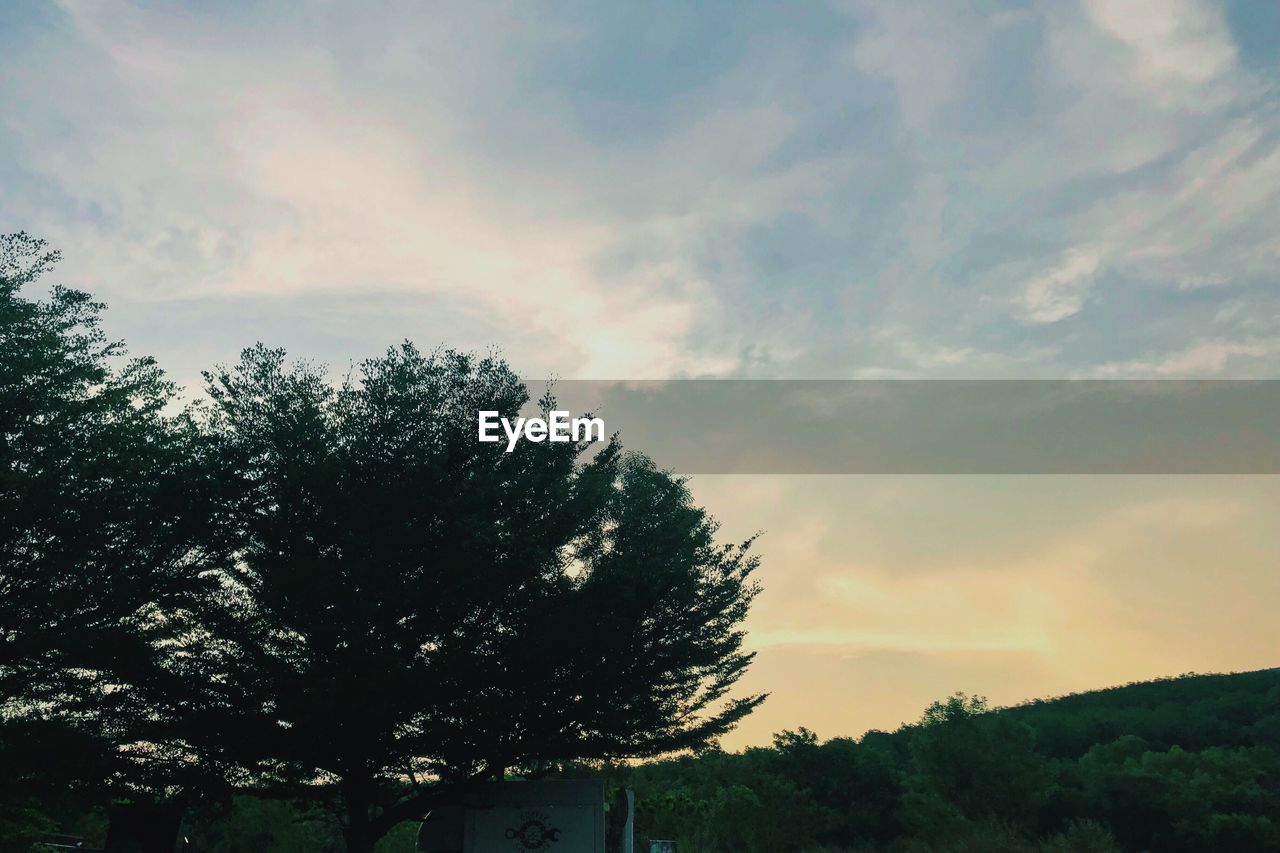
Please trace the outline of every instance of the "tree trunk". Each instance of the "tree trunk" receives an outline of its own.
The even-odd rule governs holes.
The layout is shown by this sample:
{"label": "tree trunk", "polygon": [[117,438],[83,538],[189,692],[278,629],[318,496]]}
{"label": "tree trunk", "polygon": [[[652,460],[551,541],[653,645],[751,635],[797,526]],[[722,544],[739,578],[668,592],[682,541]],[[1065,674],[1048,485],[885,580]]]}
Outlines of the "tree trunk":
{"label": "tree trunk", "polygon": [[372,853],[378,839],[364,827],[355,832],[353,827],[348,827],[344,832],[344,837],[347,853]]}
{"label": "tree trunk", "polygon": [[347,795],[347,824],[343,831],[347,853],[372,853],[379,836],[371,824],[369,804],[358,787],[353,790],[349,788]]}

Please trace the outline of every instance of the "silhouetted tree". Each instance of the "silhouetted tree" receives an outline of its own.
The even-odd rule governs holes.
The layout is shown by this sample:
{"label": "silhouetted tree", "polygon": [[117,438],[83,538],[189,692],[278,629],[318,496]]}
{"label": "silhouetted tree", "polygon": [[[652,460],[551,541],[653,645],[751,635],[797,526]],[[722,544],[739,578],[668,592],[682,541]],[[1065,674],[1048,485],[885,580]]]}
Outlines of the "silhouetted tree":
{"label": "silhouetted tree", "polygon": [[126,786],[150,787],[161,768],[161,754],[150,748],[133,750],[134,761],[110,761],[154,732],[155,718],[131,716],[137,684],[164,673],[155,667],[154,646],[175,634],[179,614],[192,606],[199,583],[191,549],[194,525],[180,507],[194,485],[185,475],[189,432],[176,428],[163,414],[174,392],[152,359],[127,360],[122,345],[107,338],[98,324],[103,306],[81,291],[54,286],[43,300],[22,293],[59,260],[41,241],[16,233],[0,238],[0,753],[6,761],[0,776],[0,794],[10,805],[37,795],[46,804],[75,783],[76,789],[112,779]]}
{"label": "silhouetted tree", "polygon": [[173,654],[172,671],[200,694],[173,698],[159,713],[188,712],[187,737],[208,760],[239,769],[242,782],[336,803],[349,851],[367,851],[387,831],[458,789],[543,760],[655,755],[701,745],[726,732],[763,697],[725,698],[750,661],[739,626],[755,593],[749,544],[717,545],[715,522],[693,503],[684,484],[610,442],[591,457],[586,442],[495,444],[477,442],[477,411],[494,409],[513,420],[529,400],[524,386],[502,361],[447,352],[426,356],[406,344],[360,366],[358,376],[335,388],[314,367],[287,365],[282,350],[248,349],[237,366],[207,375],[210,402],[200,415],[209,466],[221,483],[221,507],[207,548],[222,556],[221,589],[202,614],[205,631]]}

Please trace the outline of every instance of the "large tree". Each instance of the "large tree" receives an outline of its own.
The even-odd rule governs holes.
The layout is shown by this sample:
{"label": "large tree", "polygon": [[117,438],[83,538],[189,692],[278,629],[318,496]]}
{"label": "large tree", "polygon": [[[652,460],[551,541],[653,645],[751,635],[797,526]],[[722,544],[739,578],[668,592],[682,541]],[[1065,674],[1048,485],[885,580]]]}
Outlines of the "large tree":
{"label": "large tree", "polygon": [[692,501],[684,482],[659,470],[643,456],[624,454],[618,444],[520,442],[515,449],[477,441],[477,413],[483,408],[513,419],[529,401],[525,387],[503,361],[448,352],[425,355],[406,344],[364,364],[339,388],[309,365],[291,365],[280,350],[247,349],[238,365],[208,375],[209,402],[200,415],[206,468],[220,483],[220,508],[207,538],[210,559],[221,559],[220,590],[203,611],[204,631],[172,654],[172,674],[192,688],[157,714],[184,714],[192,752],[238,772],[241,783],[323,799],[339,808],[349,851],[367,851],[390,829],[466,786],[545,761],[655,755],[704,745],[728,730],[763,699],[728,695],[750,661],[739,626],[756,591],[750,543],[718,544],[716,523]]}
{"label": "large tree", "polygon": [[135,686],[167,674],[156,665],[155,648],[178,633],[179,614],[191,611],[201,584],[193,557],[199,520],[182,509],[193,490],[187,445],[191,431],[178,428],[165,413],[175,393],[151,358],[128,359],[122,345],[106,336],[99,323],[103,306],[81,291],[59,287],[31,293],[59,258],[43,242],[22,234],[0,236],[0,752],[7,768],[0,776],[0,804],[15,808],[28,795],[47,802],[63,790],[111,781],[150,788],[161,777],[162,753],[138,743],[156,734],[156,722],[136,700]]}

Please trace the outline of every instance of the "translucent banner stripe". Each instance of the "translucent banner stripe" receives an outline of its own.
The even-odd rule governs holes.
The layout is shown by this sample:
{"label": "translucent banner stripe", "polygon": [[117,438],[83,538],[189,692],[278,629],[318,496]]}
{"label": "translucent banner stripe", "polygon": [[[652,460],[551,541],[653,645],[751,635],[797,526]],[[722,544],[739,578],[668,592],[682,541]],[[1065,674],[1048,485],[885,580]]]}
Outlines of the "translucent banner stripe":
{"label": "translucent banner stripe", "polygon": [[[1280,474],[1280,380],[1133,381],[1095,380],[958,381],[718,380],[635,381],[561,380],[552,384],[559,409],[598,415],[628,448],[645,452],[666,469],[694,474]],[[530,393],[536,400],[548,383],[529,381]]]}

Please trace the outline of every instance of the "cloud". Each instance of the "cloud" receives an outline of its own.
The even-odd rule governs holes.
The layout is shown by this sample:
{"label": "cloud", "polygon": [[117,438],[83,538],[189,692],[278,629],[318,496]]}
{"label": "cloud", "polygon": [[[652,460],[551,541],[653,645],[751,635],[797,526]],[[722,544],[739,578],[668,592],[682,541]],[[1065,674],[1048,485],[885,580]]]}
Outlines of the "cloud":
{"label": "cloud", "polygon": [[[736,353],[712,342],[697,350],[687,340],[719,313],[720,297],[680,247],[717,222],[751,222],[810,192],[823,181],[820,163],[751,180],[733,179],[773,149],[783,116],[767,109],[724,110],[700,120],[663,149],[611,164],[603,152],[513,105],[509,121],[561,137],[560,155],[584,174],[556,185],[553,175],[489,162],[463,138],[473,107],[427,86],[398,97],[372,88],[375,68],[350,77],[330,43],[320,48],[290,40],[264,45],[288,21],[263,20],[261,33],[210,26],[196,14],[126,7],[110,14],[94,6],[68,2],[64,31],[9,85],[25,108],[8,119],[28,183],[57,190],[65,205],[17,226],[39,229],[66,249],[68,273],[116,303],[152,302],[159,318],[167,301],[309,296],[312,306],[337,294],[401,295],[406,302],[431,294],[440,315],[414,335],[470,347],[540,338],[539,349],[509,353],[526,368],[585,376],[723,374],[735,366]],[[638,214],[592,210],[588,192],[609,185],[634,200],[665,184],[664,208],[643,200]],[[479,311],[495,316],[499,340],[465,339],[469,326],[458,321]],[[422,20],[409,26],[452,59],[460,59]],[[651,244],[646,254],[607,271],[610,258],[630,255],[638,242]],[[661,176],[648,163],[654,155],[688,166]],[[355,32],[353,38],[395,39],[390,20],[373,32]],[[480,48],[499,48],[505,20]],[[497,58],[483,50],[466,62],[467,69]],[[690,195],[713,180],[721,185],[716,194]],[[63,52],[78,54],[74,68],[55,62]],[[433,29],[458,16],[456,8],[431,21]],[[145,328],[133,341],[146,348],[151,336]],[[491,82],[512,90],[519,76]],[[74,134],[53,134],[55,126],[74,127]],[[459,40],[475,30],[459,22]],[[726,157],[726,139],[739,141]]]}
{"label": "cloud", "polygon": [[1100,263],[1100,255],[1097,249],[1086,247],[1072,249],[1065,253],[1060,264],[1044,272],[1028,284],[1022,299],[1028,321],[1034,323],[1054,323],[1075,315],[1082,309]]}
{"label": "cloud", "polygon": [[[1243,60],[1221,8],[1207,0],[1163,0],[1137,11],[1118,0],[989,4],[847,2],[783,15],[772,4],[736,3],[732,14],[703,5],[661,18],[626,8],[589,18],[557,9],[530,19],[518,5],[441,4],[360,12],[322,3],[304,17],[287,10],[66,3],[19,13],[0,36],[5,50],[1,225],[39,231],[65,249],[64,277],[98,292],[130,321],[119,333],[189,373],[208,355],[158,331],[176,302],[243,303],[245,320],[220,332],[242,346],[258,307],[274,299],[296,312],[298,329],[325,321],[333,305],[358,294],[382,312],[324,339],[285,332],[287,341],[340,364],[385,345],[380,328],[469,347],[504,344],[522,369],[571,376],[1017,377],[1082,375],[1101,365],[1160,359],[1192,347],[1227,304],[1247,305],[1216,324],[1215,337],[1236,343],[1280,334],[1280,300],[1269,285],[1280,249],[1268,223],[1280,217],[1280,118],[1274,110],[1274,69]],[[1280,358],[1252,359],[1274,371]]]}
{"label": "cloud", "polygon": [[[1156,357],[1141,358],[1119,362],[1111,362],[1099,365],[1090,372],[1097,378],[1193,378],[1221,375],[1229,368],[1239,363],[1271,358],[1280,354],[1280,337],[1263,339],[1230,340],[1218,339],[1204,340],[1182,350]],[[1236,370],[1237,375],[1251,373],[1246,370]]]}
{"label": "cloud", "polygon": [[1123,43],[1127,53],[1126,62],[1133,73],[1127,78],[1130,85],[1140,86],[1143,92],[1162,91],[1169,104],[1182,93],[1169,91],[1170,87],[1199,88],[1217,81],[1235,69],[1236,51],[1221,11],[1193,0],[1157,0],[1140,6],[1120,0],[1088,0],[1083,4],[1088,18],[1099,30]]}
{"label": "cloud", "polygon": [[[879,275],[888,283],[895,342],[914,337],[917,352],[1003,349],[1007,355],[1031,355],[968,365],[968,376],[1075,375],[1087,364],[1136,359],[1145,352],[1185,349],[1216,310],[1213,303],[1244,299],[1264,317],[1275,313],[1264,283],[1276,266],[1278,244],[1261,223],[1280,217],[1276,165],[1280,150],[1280,120],[1266,105],[1275,83],[1243,65],[1221,9],[1212,3],[1174,0],[1141,7],[1116,2],[1036,3],[992,14],[918,4],[897,4],[891,12],[865,4],[852,7],[867,27],[858,56],[863,70],[891,81],[904,126],[898,139],[912,162],[898,255]],[[906,357],[909,347],[879,352],[897,362],[872,368],[877,375],[955,375],[952,368]],[[1176,298],[1175,293],[1213,290],[1202,302]],[[1089,307],[1088,322],[1063,323]],[[1235,325],[1240,339],[1258,332]]]}

